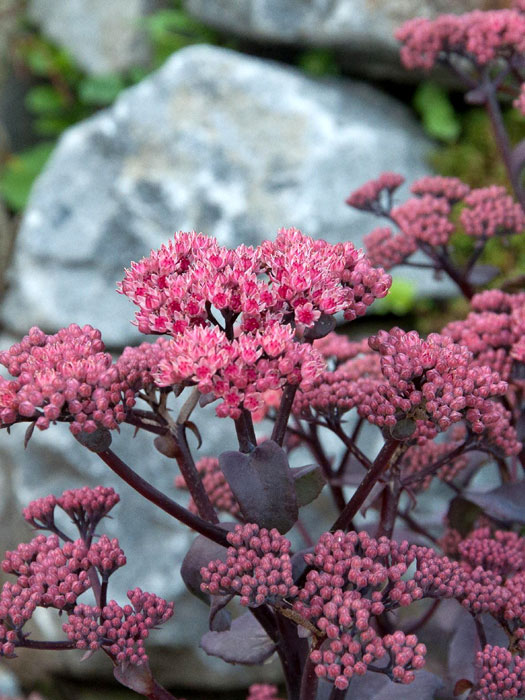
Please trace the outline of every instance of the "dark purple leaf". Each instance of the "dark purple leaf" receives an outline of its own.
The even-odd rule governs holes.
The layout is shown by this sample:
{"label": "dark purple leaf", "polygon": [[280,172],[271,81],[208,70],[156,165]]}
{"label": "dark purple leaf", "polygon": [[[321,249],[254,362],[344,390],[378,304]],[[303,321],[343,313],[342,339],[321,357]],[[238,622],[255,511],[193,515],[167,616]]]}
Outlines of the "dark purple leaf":
{"label": "dark purple leaf", "polygon": [[472,530],[474,525],[480,514],[480,508],[473,503],[460,496],[453,498],[450,504],[447,516],[447,520],[449,527],[458,531],[464,538]]}
{"label": "dark purple leaf", "polygon": [[383,686],[379,693],[373,696],[374,700],[434,700],[438,691],[444,686],[441,679],[429,672],[423,670],[415,673],[415,679],[411,684],[407,685],[392,682],[387,678],[387,684]]}
{"label": "dark purple leaf", "polygon": [[205,394],[201,394],[200,398],[199,399],[199,403],[200,407],[204,407],[209,404],[213,403],[217,398],[215,394],[212,392],[210,392]]}
{"label": "dark purple leaf", "polygon": [[487,99],[486,89],[483,87],[477,87],[464,94],[464,99],[468,104],[477,105],[484,105]]}
{"label": "dark purple leaf", "polygon": [[[464,680],[473,684],[477,681],[475,673],[475,662],[476,654],[481,648],[473,616],[465,610],[459,609],[455,620],[455,631],[448,649],[448,675],[452,688],[456,685],[458,681]],[[508,639],[502,627],[495,621],[493,617],[487,614],[482,616],[481,620],[484,628],[488,644],[507,647]]]}
{"label": "dark purple leaf", "polygon": [[488,265],[478,264],[470,272],[468,276],[468,280],[472,285],[479,286],[483,286],[488,284],[500,273],[500,269],[493,265]]}
{"label": "dark purple leaf", "polygon": [[336,321],[334,316],[322,313],[318,320],[314,324],[312,327],[308,328],[304,331],[304,337],[309,340],[316,340],[324,337],[334,330],[336,325]]}
{"label": "dark purple leaf", "polygon": [[[181,570],[181,576],[188,590],[202,600],[208,603],[210,597],[208,594],[201,591],[200,586],[202,580],[200,572],[201,568],[207,566],[209,562],[219,559],[225,562],[227,554],[227,549],[212,541],[200,534],[193,542],[182,563]],[[230,531],[235,527],[235,523],[220,523],[220,527]]]}
{"label": "dark purple leaf", "polygon": [[292,470],[290,469],[285,451],[273,441],[269,440],[257,447],[249,454],[234,451],[222,453],[219,457],[219,465],[235,496],[245,520],[266,528],[276,528],[282,533],[286,532],[296,523],[298,516],[298,506]]}
{"label": "dark purple leaf", "polygon": [[140,665],[141,666],[130,664],[119,665],[115,667],[113,671],[115,679],[120,683],[125,686],[144,696],[150,696],[154,689],[154,680],[147,662]]}
{"label": "dark purple leaf", "polygon": [[470,491],[463,493],[464,497],[481,508],[488,516],[506,524],[515,524],[513,523],[525,524],[525,480],[515,483],[507,483],[491,491],[482,493],[478,493]]}
{"label": "dark purple leaf", "polygon": [[209,630],[218,632],[222,632],[230,629],[231,625],[231,615],[229,611],[225,609],[234,596],[231,593],[230,595],[218,596],[210,596]]}
{"label": "dark purple leaf", "polygon": [[291,469],[294,481],[298,507],[304,506],[310,503],[318,497],[326,483],[326,480],[321,469],[318,465],[313,464]]}
{"label": "dark purple leaf", "polygon": [[522,413],[519,417],[516,423],[516,431],[518,440],[525,443],[525,413]]}
{"label": "dark purple leaf", "polygon": [[199,450],[202,445],[202,438],[199,430],[196,424],[192,421],[186,421],[185,426],[191,430],[197,439],[198,443],[197,448]]}
{"label": "dark purple leaf", "polygon": [[112,438],[110,431],[105,428],[99,428],[92,433],[82,432],[75,435],[77,441],[91,451],[96,453],[103,452],[111,446]]}
{"label": "dark purple leaf", "polygon": [[209,655],[218,657],[231,664],[256,665],[262,664],[271,657],[277,647],[270,639],[260,624],[251,613],[247,612],[233,621],[229,630],[221,632],[210,631],[203,635],[200,642],[200,647]]}
{"label": "dark purple leaf", "polygon": [[473,683],[465,679],[460,679],[454,686],[453,693],[454,697],[458,697],[473,688]]}

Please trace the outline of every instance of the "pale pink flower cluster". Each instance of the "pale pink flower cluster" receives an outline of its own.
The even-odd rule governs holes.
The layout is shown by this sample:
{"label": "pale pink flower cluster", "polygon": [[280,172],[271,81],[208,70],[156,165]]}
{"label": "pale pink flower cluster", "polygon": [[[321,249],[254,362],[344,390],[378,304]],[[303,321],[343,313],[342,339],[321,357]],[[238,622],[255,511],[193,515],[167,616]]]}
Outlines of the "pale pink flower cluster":
{"label": "pale pink flower cluster", "polygon": [[479,366],[486,365],[497,371],[505,381],[516,384],[513,374],[514,365],[520,362],[520,352],[525,336],[525,293],[508,294],[498,290],[488,290],[474,296],[471,301],[472,310],[465,319],[451,322],[443,328],[442,334],[450,337],[454,342],[465,346],[473,353],[473,363]]}
{"label": "pale pink flower cluster", "polygon": [[124,419],[127,406],[133,405],[135,393],[126,381],[121,379],[109,353],[104,352],[104,346],[99,331],[87,325],[83,327],[73,324],[50,336],[34,326],[21,342],[0,353],[0,361],[15,379],[10,381],[0,377],[0,425],[9,425],[20,419],[35,419],[37,428],[46,429],[53,422],[60,420],[69,421],[71,433],[93,432],[100,426],[114,430]]}
{"label": "pale pink flower cluster", "polygon": [[477,10],[460,15],[444,14],[433,20],[419,17],[406,22],[396,31],[395,36],[402,43],[401,59],[406,68],[430,70],[441,60],[453,59],[458,56],[469,61],[478,66],[484,66],[488,63],[499,58],[509,59],[516,54],[523,54],[525,50],[525,17],[518,10],[504,9],[505,10],[482,11]]}
{"label": "pale pink flower cluster", "polygon": [[343,311],[348,320],[363,314],[374,299],[385,296],[392,281],[382,270],[374,270],[360,252],[350,242],[332,245],[322,240],[314,240],[295,229],[281,229],[275,241],[266,241],[256,248],[240,246],[233,250],[219,246],[216,240],[200,234],[179,232],[170,242],[137,263],[133,263],[118,289],[140,307],[136,315],[139,330],[146,333],[166,333],[176,336],[191,328],[210,325],[218,322],[213,315],[213,308],[221,313],[226,326],[240,317],[240,328],[246,332],[262,331],[267,323],[292,321],[299,327],[311,327],[321,315]]}
{"label": "pale pink flower cluster", "polygon": [[525,570],[525,539],[513,532],[499,530],[492,533],[489,527],[482,527],[473,531],[457,545],[457,551],[464,565],[473,569],[479,566],[505,576]]}
{"label": "pale pink flower cluster", "polygon": [[370,347],[381,354],[381,371],[386,382],[381,384],[369,395],[364,397],[358,408],[358,413],[374,424],[393,428],[401,420],[407,418],[426,424],[425,437],[430,438],[465,419],[472,431],[492,444],[497,446],[506,454],[518,454],[521,446],[509,421],[510,416],[501,405],[489,399],[505,394],[508,384],[487,366],[478,366],[472,363],[472,354],[466,347],[453,343],[451,338],[438,334],[430,334],[426,340],[421,339],[416,331],[405,332],[399,328],[393,328],[390,332],[382,331],[369,339]]}
{"label": "pale pink flower cluster", "polygon": [[488,187],[472,190],[464,199],[465,206],[460,215],[460,220],[466,234],[478,238],[488,238],[498,235],[505,235],[524,232],[525,228],[525,213],[519,203],[515,202],[504,187],[493,185]]}
{"label": "pale pink flower cluster", "polygon": [[476,653],[477,682],[470,697],[474,700],[507,700],[518,697],[522,697],[525,690],[525,659],[518,655],[514,655],[505,648],[496,646],[486,645],[483,650]]}
{"label": "pale pink flower cluster", "polygon": [[78,649],[93,650],[103,648],[113,656],[117,663],[130,663],[134,665],[140,665],[146,662],[148,658],[144,646],[144,641],[149,635],[150,630],[167,621],[173,614],[173,603],[167,603],[164,599],[136,588],[127,594],[131,604],[122,607],[112,599],[103,609],[83,604],[77,605],[68,617],[68,622],[63,624],[63,630]]}
{"label": "pale pink flower cluster", "polygon": [[216,407],[217,416],[239,418],[242,408],[252,412],[259,411],[263,405],[262,392],[279,389],[288,383],[308,387],[314,382],[324,367],[323,357],[309,344],[296,342],[291,325],[281,325],[274,323],[261,331],[248,334],[242,334],[230,341],[224,331],[218,328],[195,327],[174,338],[166,350],[164,357],[160,362],[156,381],[159,386],[169,386],[175,384],[195,384],[201,393],[206,394],[211,392],[223,402]]}
{"label": "pale pink flower cluster", "polygon": [[[217,509],[229,513],[235,517],[240,516],[240,508],[227,481],[226,480],[222,471],[219,466],[219,460],[215,457],[208,456],[202,458],[196,462],[196,468],[201,478],[202,483],[207,494],[213,506]],[[175,477],[175,487],[183,489],[187,489],[186,483],[182,474]],[[191,498],[188,507],[190,511],[198,514],[198,510],[193,500]]]}
{"label": "pale pink flower cluster", "polygon": [[352,359],[360,354],[369,352],[368,342],[366,338],[358,341],[351,340],[345,335],[335,332],[331,332],[322,338],[315,340],[313,344],[314,348],[318,351],[325,357],[327,361],[332,361],[338,364],[346,360]]}

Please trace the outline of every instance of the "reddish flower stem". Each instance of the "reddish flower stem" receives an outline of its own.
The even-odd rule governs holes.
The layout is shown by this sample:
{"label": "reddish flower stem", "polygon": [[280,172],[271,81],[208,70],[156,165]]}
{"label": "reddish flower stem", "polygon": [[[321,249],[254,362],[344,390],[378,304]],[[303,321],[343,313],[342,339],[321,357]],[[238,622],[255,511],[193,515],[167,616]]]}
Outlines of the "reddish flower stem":
{"label": "reddish flower stem", "polygon": [[520,183],[519,176],[513,167],[512,160],[512,149],[503,120],[500,107],[496,95],[496,90],[488,78],[484,86],[484,90],[486,98],[485,107],[490,119],[495,140],[505,166],[509,180],[512,186],[515,196],[525,210],[525,193]]}
{"label": "reddish flower stem", "polygon": [[382,502],[379,526],[377,532],[376,539],[383,535],[391,539],[398,511],[399,500],[401,495],[401,485],[399,476],[397,473],[390,481],[385,484],[382,496]]}
{"label": "reddish flower stem", "polygon": [[216,525],[204,520],[178,504],[141,477],[118,457],[112,450],[108,449],[102,452],[97,453],[103,462],[128,484],[145,498],[170,515],[195,531],[222,546],[229,547],[226,537],[227,533]]}
{"label": "reddish flower stem", "polygon": [[299,695],[300,700],[315,700],[317,694],[318,678],[315,672],[315,664],[308,658],[306,662],[301,681],[300,696]]}
{"label": "reddish flower stem", "polygon": [[158,683],[153,679],[153,692],[145,696],[151,700],[176,700],[176,698]]}
{"label": "reddish flower stem", "polygon": [[172,430],[180,452],[177,456],[177,462],[182,475],[199,513],[200,517],[211,523],[218,523],[219,520],[206,492],[200,476],[196,468],[186,437],[186,429],[184,425],[180,424],[176,424]]}
{"label": "reddish flower stem", "polygon": [[294,398],[298,388],[298,384],[287,384],[283,391],[283,393],[277,416],[272,433],[271,439],[279,445],[282,446],[284,439],[288,422],[292,407]]}
{"label": "reddish flower stem", "polygon": [[67,640],[61,641],[48,641],[32,640],[24,637],[22,640],[16,642],[15,645],[18,649],[19,647],[31,649],[58,651],[77,649],[75,642]]}
{"label": "reddish flower stem", "polygon": [[391,459],[400,443],[400,441],[393,439],[389,439],[383,446],[370,469],[365,476],[357,489],[339,517],[332,526],[331,532],[341,529],[346,530],[365,501],[375,484],[383,473],[388,467]]}

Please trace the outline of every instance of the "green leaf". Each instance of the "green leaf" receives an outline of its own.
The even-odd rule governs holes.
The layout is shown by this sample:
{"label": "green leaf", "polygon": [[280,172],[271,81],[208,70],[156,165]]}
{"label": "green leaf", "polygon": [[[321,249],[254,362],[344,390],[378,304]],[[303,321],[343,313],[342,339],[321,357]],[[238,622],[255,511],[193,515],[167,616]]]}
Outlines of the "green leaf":
{"label": "green leaf", "polygon": [[461,123],[453,108],[447,92],[440,86],[430,81],[426,81],[419,86],[414,97],[414,106],[420,115],[425,129],[428,135],[445,142],[452,142],[456,141],[460,134],[461,128]]}
{"label": "green leaf", "polygon": [[112,103],[120,92],[125,88],[125,83],[122,77],[116,74],[108,74],[103,76],[89,76],[85,78],[79,83],[78,90],[78,95],[81,102],[87,105],[108,105]]}
{"label": "green leaf", "polygon": [[337,61],[334,52],[326,49],[312,49],[301,53],[298,59],[298,66],[305,72],[315,76],[336,75],[340,73],[340,69]]}
{"label": "green leaf", "polygon": [[67,128],[79,120],[63,115],[58,115],[56,116],[45,116],[40,117],[34,121],[33,126],[35,132],[44,137],[57,137]]}
{"label": "green leaf", "polygon": [[52,85],[40,85],[32,88],[28,91],[25,99],[25,103],[28,110],[34,114],[43,115],[54,114],[60,111],[64,106],[64,98]]}
{"label": "green leaf", "polygon": [[53,143],[45,142],[32,147],[10,157],[0,175],[0,194],[11,208],[16,211],[23,209],[28,199],[33,182],[42,170],[54,147]]}
{"label": "green leaf", "polygon": [[380,314],[393,313],[401,316],[406,314],[413,310],[416,302],[416,295],[414,285],[412,282],[398,278],[394,278],[391,288],[388,294],[385,298],[377,300],[373,306],[373,310]]}

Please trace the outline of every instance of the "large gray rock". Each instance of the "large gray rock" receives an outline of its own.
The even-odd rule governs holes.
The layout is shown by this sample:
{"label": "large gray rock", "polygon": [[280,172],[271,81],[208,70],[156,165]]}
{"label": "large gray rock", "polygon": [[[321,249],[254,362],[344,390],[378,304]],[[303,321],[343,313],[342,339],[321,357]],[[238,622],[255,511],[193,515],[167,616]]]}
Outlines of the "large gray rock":
{"label": "large gray rock", "polygon": [[264,43],[282,44],[305,47],[317,47],[335,49],[351,71],[356,74],[373,75],[380,79],[391,77],[406,79],[410,75],[403,71],[398,60],[398,47],[393,35],[396,28],[405,21],[415,16],[435,17],[446,12],[462,13],[471,10],[502,6],[498,0],[454,0],[345,0],[184,0],[184,5],[188,12],[204,22],[226,33]]}
{"label": "large gray rock", "polygon": [[148,58],[148,46],[141,20],[148,11],[160,4],[159,0],[70,0],[31,0],[28,9],[28,17],[38,24],[44,35],[66,49],[74,58],[81,68],[92,74],[104,74],[123,70],[143,63]]}
{"label": "large gray rock", "polygon": [[[0,317],[8,329],[18,335],[36,324],[49,331],[73,322],[93,324],[101,329],[106,343],[115,347],[137,341],[138,335],[129,322],[134,312],[128,301],[113,290],[125,267],[165,241],[176,230],[198,230],[217,236],[222,244],[256,243],[273,236],[280,227],[296,226],[308,234],[335,242],[350,239],[360,246],[364,234],[377,224],[368,216],[353,211],[343,203],[350,191],[386,170],[400,171],[410,181],[424,174],[428,143],[404,106],[365,84],[344,80],[315,81],[294,70],[218,48],[196,46],[177,53],[159,71],[121,95],[113,107],[67,130],[35,186],[17,240],[9,291]],[[418,273],[419,284],[428,292],[442,289]]]}

